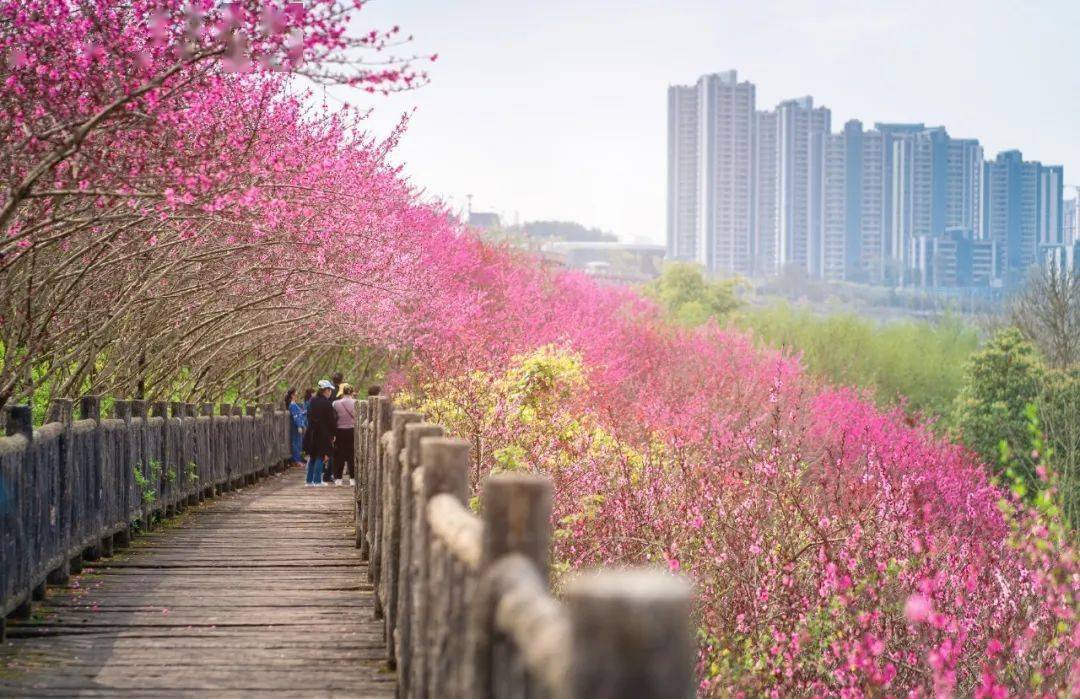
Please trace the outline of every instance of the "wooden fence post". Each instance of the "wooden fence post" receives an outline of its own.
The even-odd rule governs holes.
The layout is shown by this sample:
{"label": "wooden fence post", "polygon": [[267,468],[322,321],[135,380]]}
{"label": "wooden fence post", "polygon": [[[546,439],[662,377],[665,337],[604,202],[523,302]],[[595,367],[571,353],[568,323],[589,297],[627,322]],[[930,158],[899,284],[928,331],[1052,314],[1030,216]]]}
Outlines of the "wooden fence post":
{"label": "wooden fence post", "polygon": [[[120,460],[121,464],[119,471],[121,479],[116,485],[124,495],[119,509],[123,514],[124,520],[130,522],[130,515],[133,510],[131,499],[140,497],[132,477],[133,469],[137,466],[141,467],[145,476],[149,470],[147,463],[137,464],[133,463],[132,454],[132,402],[128,400],[115,399],[112,408],[112,418],[124,421],[125,425],[123,436],[123,454]],[[101,538],[98,551],[99,556],[110,557],[114,555],[114,534],[109,534]],[[151,523],[152,513],[145,512],[147,526]],[[160,491],[160,482],[156,487]]]}
{"label": "wooden fence post", "polygon": [[353,497],[354,501],[354,513],[355,547],[361,550],[361,558],[364,558],[363,548],[364,536],[364,489],[366,466],[367,467],[365,434],[370,407],[368,401],[357,400],[357,424],[354,431],[354,467],[356,475]]}
{"label": "wooden fence post", "polygon": [[423,482],[420,498],[416,503],[416,538],[414,553],[417,574],[414,581],[414,625],[412,637],[416,650],[413,660],[414,675],[409,687],[415,697],[446,696],[445,684],[451,673],[445,658],[439,653],[440,645],[448,631],[445,621],[433,607],[433,595],[439,592],[437,583],[431,583],[435,579],[442,580],[446,560],[449,554],[443,550],[443,555],[437,557],[426,516],[427,504],[436,495],[446,493],[458,499],[464,506],[467,502],[469,489],[470,443],[466,440],[442,437],[427,437],[420,442]]}
{"label": "wooden fence post", "polygon": [[[33,466],[32,461],[33,427],[32,411],[29,405],[12,405],[6,409],[6,432],[7,436],[20,435],[26,439],[26,447],[21,458],[19,479],[26,478]],[[29,618],[31,611],[31,596],[38,599],[38,591],[35,587],[34,593],[26,598],[22,603],[11,612],[11,616],[16,619],[24,619]],[[16,493],[16,498],[25,498],[30,495],[29,488],[23,489],[17,484],[11,484]],[[29,532],[23,531],[23,546],[28,546],[31,539]]]}
{"label": "wooden fence post", "polygon": [[[92,420],[96,422],[93,439],[93,462],[87,466],[84,472],[85,478],[83,485],[92,493],[93,500],[97,503],[98,497],[97,492],[102,476],[102,442],[100,422],[101,418],[101,397],[96,395],[91,395],[80,398],[80,417],[84,420]],[[81,573],[84,560],[96,560],[100,555],[96,544],[89,547],[83,552],[73,556],[70,562],[71,573]],[[81,514],[84,518],[90,516],[90,512],[85,511]]]}
{"label": "wooden fence post", "polygon": [[101,400],[100,396],[93,395],[82,397],[80,401],[80,413],[81,419],[86,419],[100,421],[101,417]]}
{"label": "wooden fence post", "polygon": [[614,699],[631,696],[647,699],[690,699],[695,695],[694,678],[695,647],[690,625],[691,589],[686,581],[655,569],[638,568],[597,572],[580,576],[566,584],[563,597],[568,610],[571,627],[570,663],[565,696],[569,699]]}
{"label": "wooden fence post", "polygon": [[73,401],[69,399],[53,399],[50,404],[45,421],[46,423],[53,422],[70,423],[73,418]]}
{"label": "wooden fence post", "polygon": [[[57,524],[61,533],[60,540],[64,548],[70,547],[72,534],[71,514],[75,495],[72,488],[74,481],[73,473],[75,466],[70,444],[74,402],[69,399],[52,399],[45,422],[58,422],[64,424],[65,430],[59,446],[59,467],[58,476],[59,480],[56,484],[57,500]],[[70,578],[70,561],[65,556],[55,569],[49,572],[47,582],[52,585],[66,585]]]}
{"label": "wooden fence post", "polygon": [[363,518],[361,526],[362,531],[361,540],[361,558],[370,564],[371,548],[371,535],[373,524],[373,513],[372,496],[374,479],[373,472],[373,443],[374,421],[377,410],[377,396],[368,396],[366,401],[367,407],[366,418],[361,437],[363,460],[360,466],[360,512]]}
{"label": "wooden fence post", "polygon": [[405,425],[421,422],[422,416],[419,412],[394,411],[391,420],[391,442],[384,463],[383,533],[381,579],[383,591],[384,627],[387,640],[387,660],[392,668],[396,661],[395,639],[397,612],[398,584],[401,528],[400,512],[401,492],[401,453],[405,446]]}
{"label": "wooden fence post", "polygon": [[414,613],[414,597],[413,582],[417,574],[413,552],[416,526],[416,495],[413,488],[413,477],[421,462],[421,441],[426,438],[443,436],[443,428],[439,425],[421,422],[406,424],[405,430],[403,458],[399,484],[400,494],[400,544],[395,649],[397,662],[398,694],[402,698],[410,696],[411,664],[415,643],[413,637]]}
{"label": "wooden fence post", "polygon": [[376,410],[374,416],[374,429],[372,437],[373,447],[373,455],[371,473],[373,482],[369,521],[369,536],[371,543],[371,553],[368,567],[369,579],[374,585],[376,618],[382,619],[383,612],[379,586],[381,578],[383,515],[383,461],[385,454],[382,437],[391,427],[392,402],[389,396],[376,396]]}
{"label": "wooden fence post", "polygon": [[494,629],[494,616],[499,597],[484,574],[499,558],[512,554],[522,554],[534,565],[539,576],[546,583],[549,576],[551,538],[552,488],[550,481],[544,477],[525,474],[508,474],[485,478],[481,502],[483,523],[483,557],[480,586],[475,597],[470,621],[466,681],[470,696],[485,698],[495,697],[498,692],[492,677],[516,677],[524,683],[524,673],[521,668],[512,666],[508,659],[513,655]]}
{"label": "wooden fence post", "polygon": [[[128,431],[126,442],[130,450],[133,429],[132,418],[140,418],[144,419],[141,426],[143,430],[150,430],[145,420],[148,415],[148,404],[146,400],[138,399],[127,401],[116,401],[122,405],[121,409],[126,422]],[[129,546],[132,538],[130,525],[115,534],[113,538],[113,546],[122,548]],[[165,465],[165,460],[159,450],[157,455],[161,464]],[[143,454],[144,457],[151,458],[150,454]],[[133,460],[129,458],[124,460],[129,463]],[[135,493],[135,497],[139,497],[139,493]]]}
{"label": "wooden fence post", "polygon": [[217,445],[215,441],[216,430],[212,419],[214,415],[214,404],[210,402],[203,402],[200,406],[201,415],[210,419],[203,427],[204,437],[203,450],[198,453],[196,464],[199,481],[196,487],[199,501],[214,497],[216,491],[215,478],[217,474],[216,464],[217,460]]}

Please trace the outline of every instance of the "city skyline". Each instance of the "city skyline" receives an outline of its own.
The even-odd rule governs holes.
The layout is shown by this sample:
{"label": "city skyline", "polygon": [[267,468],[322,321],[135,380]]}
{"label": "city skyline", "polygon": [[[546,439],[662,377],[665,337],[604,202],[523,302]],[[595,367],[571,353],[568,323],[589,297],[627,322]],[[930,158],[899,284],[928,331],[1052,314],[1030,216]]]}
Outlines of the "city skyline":
{"label": "city skyline", "polygon": [[[372,21],[399,22],[416,35],[415,50],[440,52],[439,60],[431,66],[432,83],[417,92],[384,99],[355,97],[355,103],[374,107],[372,129],[383,134],[404,110],[419,107],[395,157],[419,186],[461,208],[471,192],[477,209],[501,211],[505,219],[571,219],[624,236],[664,243],[665,187],[664,103],[656,98],[669,84],[691,81],[699,75],[733,67],[758,85],[758,103],[767,105],[808,94],[831,110],[834,130],[851,118],[873,122],[942,124],[955,136],[977,136],[988,154],[1018,147],[1027,158],[1064,164],[1069,185],[1079,183],[1080,142],[1068,127],[1068,115],[1080,112],[1071,38],[1080,22],[1080,8],[1074,3],[1045,3],[1035,12],[1006,3],[877,3],[871,8],[849,2],[822,2],[809,8],[783,1],[763,7],[711,2],[592,2],[587,6],[559,1],[526,7],[477,0],[460,8],[416,0],[397,4],[374,3],[364,9]],[[449,25],[456,31],[454,45],[441,45],[436,39]],[[496,103],[484,96],[492,86],[501,89]]]}
{"label": "city skyline", "polygon": [[812,96],[783,100],[771,110],[755,103],[757,85],[732,70],[700,76],[694,85],[670,85],[667,90],[668,192],[668,258],[698,263],[711,275],[772,275],[784,270],[798,270],[812,278],[891,285],[958,286],[997,286],[1017,283],[1030,267],[1054,255],[1072,265],[1077,258],[1076,241],[1064,231],[1064,172],[1062,166],[1026,160],[1017,148],[987,158],[978,138],[955,138],[944,125],[876,123],[867,131],[860,119],[851,119],[834,134],[829,108],[815,104]]}

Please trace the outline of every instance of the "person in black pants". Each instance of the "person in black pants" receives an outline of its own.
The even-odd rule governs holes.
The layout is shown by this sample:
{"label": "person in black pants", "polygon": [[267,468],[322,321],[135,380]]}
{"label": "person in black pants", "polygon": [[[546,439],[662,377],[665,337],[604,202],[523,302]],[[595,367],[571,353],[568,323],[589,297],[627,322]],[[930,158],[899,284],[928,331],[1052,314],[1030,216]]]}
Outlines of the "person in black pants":
{"label": "person in black pants", "polygon": [[354,437],[356,422],[356,399],[352,396],[353,390],[349,384],[343,382],[340,386],[341,396],[333,404],[336,420],[335,441],[333,463],[333,478],[336,485],[343,485],[342,477],[347,467],[350,485],[355,485]]}
{"label": "person in black pants", "polygon": [[318,383],[319,392],[312,398],[308,412],[308,429],[305,435],[306,446],[310,458],[308,463],[306,485],[315,486],[324,484],[322,476],[324,468],[324,461],[332,452],[336,417],[331,398],[333,387],[329,381],[323,380]]}

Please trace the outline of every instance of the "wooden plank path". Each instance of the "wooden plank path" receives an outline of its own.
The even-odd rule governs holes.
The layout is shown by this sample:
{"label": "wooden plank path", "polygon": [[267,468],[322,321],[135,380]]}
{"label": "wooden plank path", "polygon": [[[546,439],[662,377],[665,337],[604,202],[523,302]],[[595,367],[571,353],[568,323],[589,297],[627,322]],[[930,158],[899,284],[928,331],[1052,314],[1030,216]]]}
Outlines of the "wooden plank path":
{"label": "wooden plank path", "polygon": [[51,588],[49,600],[26,622],[9,623],[7,643],[0,649],[0,696],[179,696],[211,693],[215,696],[393,697],[395,678],[386,668],[382,622],[374,619],[372,589],[354,541],[352,487],[304,488],[302,469],[290,468],[282,474],[191,509],[165,526],[136,539],[131,548],[94,564],[64,588]]}

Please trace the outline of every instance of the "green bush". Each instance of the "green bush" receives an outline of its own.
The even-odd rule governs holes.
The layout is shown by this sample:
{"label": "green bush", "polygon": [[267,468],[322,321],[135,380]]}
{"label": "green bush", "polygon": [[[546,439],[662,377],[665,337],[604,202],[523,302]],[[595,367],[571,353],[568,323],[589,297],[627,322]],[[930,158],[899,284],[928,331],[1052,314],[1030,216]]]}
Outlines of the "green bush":
{"label": "green bush", "polygon": [[807,370],[831,383],[868,389],[884,405],[905,401],[908,409],[925,415],[946,418],[951,414],[952,405],[963,383],[965,361],[979,346],[977,331],[956,318],[947,316],[935,322],[913,320],[884,323],[850,313],[821,316],[783,303],[763,309],[749,309],[738,314],[735,322],[768,344],[800,355]]}

